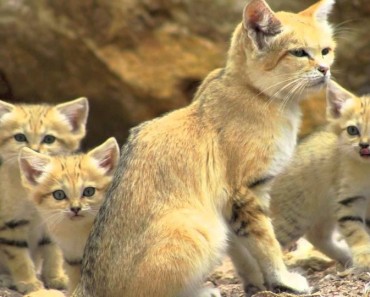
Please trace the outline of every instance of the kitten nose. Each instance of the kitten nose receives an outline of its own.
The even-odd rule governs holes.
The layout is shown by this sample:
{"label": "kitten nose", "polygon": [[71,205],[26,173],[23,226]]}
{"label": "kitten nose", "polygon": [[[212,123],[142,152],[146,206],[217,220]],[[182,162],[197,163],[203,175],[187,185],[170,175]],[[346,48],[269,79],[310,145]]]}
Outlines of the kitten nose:
{"label": "kitten nose", "polygon": [[320,72],[325,76],[327,73],[329,69],[330,68],[325,66],[319,65],[321,66],[318,66],[317,70]]}
{"label": "kitten nose", "polygon": [[361,148],[368,148],[370,146],[369,143],[360,142],[359,145]]}
{"label": "kitten nose", "polygon": [[71,207],[70,210],[76,214],[74,215],[77,215],[81,209],[81,207]]}

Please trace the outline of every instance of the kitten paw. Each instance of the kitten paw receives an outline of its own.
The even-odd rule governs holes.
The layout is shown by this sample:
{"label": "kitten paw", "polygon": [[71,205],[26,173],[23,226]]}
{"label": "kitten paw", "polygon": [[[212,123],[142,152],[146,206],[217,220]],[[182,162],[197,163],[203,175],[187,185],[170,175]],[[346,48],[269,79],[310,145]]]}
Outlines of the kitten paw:
{"label": "kitten paw", "polygon": [[244,290],[246,297],[250,297],[259,292],[267,290],[266,289],[265,287],[261,287],[251,284],[247,284],[245,285],[244,286]]}
{"label": "kitten paw", "polygon": [[295,273],[287,272],[280,280],[280,282],[272,284],[271,289],[275,292],[279,292],[298,293],[308,293],[310,292],[310,288],[306,279],[306,278],[297,273]]}
{"label": "kitten paw", "polygon": [[66,289],[68,285],[68,278],[64,275],[59,275],[61,276],[53,277],[44,277],[43,280],[46,287],[49,288],[53,289],[62,290]]}
{"label": "kitten paw", "polygon": [[37,280],[38,281],[30,282],[26,282],[22,281],[15,283],[15,285],[14,286],[17,291],[24,294],[39,290],[43,288],[43,284],[41,281]]}
{"label": "kitten paw", "polygon": [[199,297],[221,297],[221,295],[220,291],[216,288],[203,288],[205,289],[201,289],[196,296]]}
{"label": "kitten paw", "polygon": [[362,272],[365,271],[370,271],[370,251],[368,252],[358,253],[354,253],[353,258],[353,265],[356,271]]}
{"label": "kitten paw", "polygon": [[5,274],[1,274],[0,277],[0,287],[5,287],[9,288],[13,286],[14,286],[13,283],[12,279],[11,279],[10,275]]}

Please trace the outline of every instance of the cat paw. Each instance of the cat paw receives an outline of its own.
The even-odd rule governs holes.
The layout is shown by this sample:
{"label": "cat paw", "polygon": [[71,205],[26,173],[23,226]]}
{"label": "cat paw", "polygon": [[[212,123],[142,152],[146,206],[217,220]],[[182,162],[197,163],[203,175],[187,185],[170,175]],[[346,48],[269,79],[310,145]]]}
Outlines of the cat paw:
{"label": "cat paw", "polygon": [[64,275],[59,275],[61,276],[53,277],[44,277],[43,280],[44,283],[47,288],[55,289],[59,290],[63,290],[67,288],[68,286],[68,278]]}
{"label": "cat paw", "polygon": [[196,296],[199,297],[221,297],[221,295],[220,291],[216,288],[204,288],[200,290]]}
{"label": "cat paw", "polygon": [[287,272],[280,280],[279,282],[276,282],[272,284],[271,288],[274,292],[278,292],[297,293],[301,294],[302,293],[308,293],[310,292],[310,288],[306,279],[306,278],[297,273],[295,273]]}
{"label": "cat paw", "polygon": [[13,286],[14,286],[13,283],[12,279],[11,279],[10,275],[5,274],[1,274],[0,277],[0,287],[5,287],[9,288]]}
{"label": "cat paw", "polygon": [[41,281],[37,280],[33,282],[27,282],[21,281],[14,284],[15,289],[19,292],[24,294],[39,290],[43,288],[43,284]]}
{"label": "cat paw", "polygon": [[363,272],[364,271],[370,271],[370,250],[369,252],[355,253],[354,252],[353,259],[353,264],[355,271]]}
{"label": "cat paw", "polygon": [[250,297],[259,292],[267,290],[265,289],[267,288],[258,286],[251,284],[245,284],[244,286],[244,290],[246,297]]}

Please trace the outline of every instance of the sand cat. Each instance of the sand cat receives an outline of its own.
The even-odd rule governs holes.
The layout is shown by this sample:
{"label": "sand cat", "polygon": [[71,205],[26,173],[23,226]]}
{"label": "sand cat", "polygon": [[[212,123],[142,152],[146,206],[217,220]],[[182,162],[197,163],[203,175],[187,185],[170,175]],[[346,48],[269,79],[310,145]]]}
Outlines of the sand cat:
{"label": "sand cat", "polygon": [[20,150],[25,146],[39,152],[49,154],[55,154],[74,151],[79,148],[80,142],[85,134],[85,127],[88,114],[88,102],[86,98],[80,98],[72,101],[52,106],[44,104],[35,105],[17,104],[11,104],[0,100],[0,154],[2,161],[0,169],[0,187],[3,194],[0,199],[0,265],[10,275],[10,279],[2,278],[2,285],[13,286],[19,291],[24,293],[36,290],[42,287],[42,283],[36,278],[35,265],[30,256],[37,256],[37,252],[41,252],[43,260],[41,277],[47,287],[62,288],[66,286],[67,279],[63,271],[61,254],[59,248],[52,242],[42,226],[39,216],[31,201],[27,199],[27,193],[21,184],[20,173],[17,159]]}
{"label": "sand cat", "polygon": [[[330,76],[330,67],[333,61],[335,44],[332,38],[332,30],[326,19],[334,1],[322,1],[298,14],[283,12],[274,13],[263,0],[252,0],[244,9],[243,20],[234,33],[225,68],[216,70],[209,75],[200,87],[192,104],[134,128],[123,151],[113,183],[99,212],[87,243],[83,260],[81,280],[73,296],[109,297],[167,297],[220,295],[214,291],[200,291],[200,285],[205,276],[216,266],[228,249],[247,291],[267,289],[305,292],[309,290],[306,280],[300,275],[288,272],[282,260],[282,251],[274,235],[268,212],[269,199],[268,190],[273,177],[281,171],[293,152],[300,120],[299,99],[323,86]],[[263,274],[263,278],[247,268],[257,261]]]}
{"label": "sand cat", "polygon": [[[328,110],[327,115],[330,122],[325,130],[314,134],[300,144],[292,162],[282,175],[275,179],[274,185],[271,193],[272,198],[271,205],[275,230],[278,239],[284,246],[305,234],[312,244],[327,255],[345,265],[349,265],[352,257],[354,266],[370,270],[370,237],[366,229],[366,225],[370,220],[370,214],[368,204],[370,196],[370,96],[357,97],[335,83],[331,83],[328,89]],[[336,226],[350,248],[333,237]]]}
{"label": "sand cat", "polygon": [[111,182],[119,156],[118,144],[114,138],[111,138],[86,154],[51,156],[38,153],[28,148],[23,148],[19,157],[20,169],[24,187],[28,189],[30,197],[35,204],[47,226],[50,235],[61,248],[64,257],[66,270],[69,280],[69,291],[72,292],[80,278],[80,266],[85,245],[94,219],[105,196],[106,191]]}

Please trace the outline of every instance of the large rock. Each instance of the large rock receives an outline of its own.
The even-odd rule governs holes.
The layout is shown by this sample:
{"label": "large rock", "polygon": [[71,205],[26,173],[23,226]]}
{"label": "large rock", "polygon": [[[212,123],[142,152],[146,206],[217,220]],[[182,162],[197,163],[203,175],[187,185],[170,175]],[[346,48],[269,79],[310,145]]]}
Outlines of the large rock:
{"label": "large rock", "polygon": [[[229,37],[234,27],[240,20],[244,1],[240,0],[74,0],[57,1],[37,0],[7,0],[0,3],[0,97],[15,102],[58,102],[80,96],[86,96],[90,99],[91,111],[88,127],[87,146],[95,145],[114,134],[122,144],[125,139],[129,128],[143,121],[188,104],[197,86],[208,72],[224,63]],[[348,19],[352,22],[342,24],[344,28],[360,24],[357,29],[343,30],[343,38],[338,51],[337,76],[340,82],[353,90],[368,91],[370,72],[369,35],[366,31],[369,24],[369,4],[367,0],[339,1],[333,18],[337,24]],[[313,1],[284,0],[271,2],[275,7],[299,10]],[[309,125],[304,127],[304,131],[311,131],[311,126],[323,122],[323,112],[317,114],[316,104],[311,103],[308,114],[312,114]]]}

